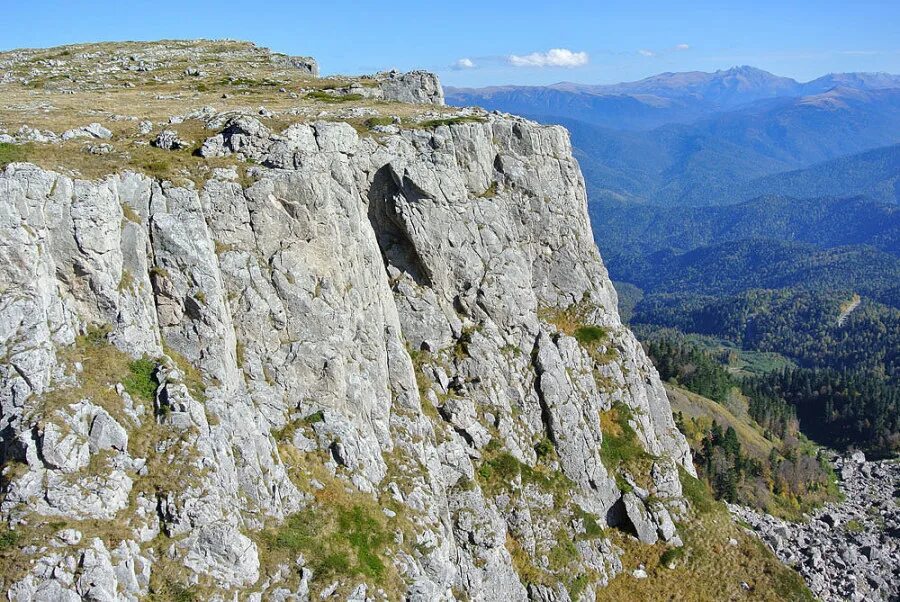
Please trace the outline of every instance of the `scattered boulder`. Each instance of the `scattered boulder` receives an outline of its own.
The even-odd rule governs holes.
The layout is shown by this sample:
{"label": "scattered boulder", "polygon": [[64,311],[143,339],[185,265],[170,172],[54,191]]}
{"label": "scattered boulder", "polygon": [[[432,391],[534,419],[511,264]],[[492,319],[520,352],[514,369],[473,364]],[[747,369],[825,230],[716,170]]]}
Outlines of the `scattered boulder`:
{"label": "scattered boulder", "polygon": [[104,410],[100,409],[91,423],[88,437],[90,453],[95,453],[102,450],[114,449],[120,451],[127,451],[128,437],[127,431]]}
{"label": "scattered boulder", "polygon": [[153,141],[153,146],[166,150],[180,150],[189,147],[191,143],[181,139],[176,131],[167,129],[162,131]]}
{"label": "scattered boulder", "polygon": [[441,105],[445,104],[443,91],[438,78],[434,73],[423,71],[413,71],[402,73],[395,70],[376,74],[375,78],[378,82],[385,100],[417,104],[430,104]]}
{"label": "scattered boulder", "polygon": [[92,123],[88,125],[76,128],[65,131],[61,136],[63,140],[68,140],[76,138],[110,139],[112,136],[112,132],[98,123]]}
{"label": "scattered boulder", "polygon": [[855,452],[848,457],[832,459],[842,476],[840,484],[845,499],[837,503],[830,503],[813,513],[806,522],[795,523],[783,521],[746,507],[728,505],[734,516],[750,524],[755,532],[768,544],[782,561],[796,568],[816,595],[827,602],[842,600],[892,601],[900,598],[900,565],[895,561],[900,555],[900,509],[892,499],[895,483],[900,482],[900,465],[888,461],[868,462],[862,452]]}
{"label": "scattered boulder", "polygon": [[256,544],[232,526],[220,523],[213,523],[199,528],[193,537],[184,564],[196,572],[208,575],[230,588],[252,585],[259,577],[259,560]]}
{"label": "scattered boulder", "polygon": [[658,529],[652,517],[641,500],[634,494],[630,492],[623,494],[622,499],[625,510],[626,516],[633,526],[638,539],[643,543],[648,544],[655,544],[659,538],[657,533]]}

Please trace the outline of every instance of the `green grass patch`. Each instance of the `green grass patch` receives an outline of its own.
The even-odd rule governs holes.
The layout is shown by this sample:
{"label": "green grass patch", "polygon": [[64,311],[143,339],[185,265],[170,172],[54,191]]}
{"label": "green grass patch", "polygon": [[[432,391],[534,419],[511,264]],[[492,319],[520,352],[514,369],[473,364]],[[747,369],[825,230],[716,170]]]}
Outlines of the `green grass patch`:
{"label": "green grass patch", "polygon": [[289,517],[279,526],[261,534],[263,553],[292,559],[302,553],[322,586],[334,578],[348,579],[366,578],[379,585],[386,584],[390,571],[384,556],[393,539],[386,523],[386,517],[371,504],[334,505],[316,504]]}
{"label": "green grass patch", "polygon": [[490,445],[485,448],[486,457],[476,472],[483,489],[492,495],[513,489],[519,479],[522,485],[533,485],[545,492],[552,494],[557,507],[561,507],[567,503],[575,484],[559,470],[551,470],[542,465],[531,467],[517,459],[507,452],[490,449]]}
{"label": "green grass patch", "polygon": [[16,546],[19,541],[19,536],[17,532],[10,530],[4,526],[0,532],[0,553],[8,551],[16,547]]}
{"label": "green grass patch", "polygon": [[620,468],[635,468],[636,463],[653,459],[643,448],[634,430],[629,423],[631,412],[629,408],[623,404],[617,403],[609,410],[600,414],[601,429],[603,436],[600,453],[603,464],[609,471],[615,471]]}
{"label": "green grass patch", "polygon": [[[603,345],[608,341],[610,333],[607,328],[587,323],[596,308],[586,294],[582,300],[565,308],[549,307],[541,307],[538,311],[538,317],[545,322],[555,327],[557,332],[574,337],[597,364],[605,364],[615,359],[616,355],[615,349]],[[598,381],[598,386],[602,385]]]}
{"label": "green grass patch", "polygon": [[584,533],[578,534],[578,539],[590,540],[599,538],[604,536],[605,532],[598,517],[586,511],[579,506],[575,504],[575,516],[580,519],[585,529]]}
{"label": "green grass patch", "polygon": [[156,366],[156,362],[146,358],[142,358],[130,362],[128,366],[129,372],[123,379],[122,383],[128,393],[133,397],[139,397],[150,402],[154,400],[156,391],[159,384],[155,376]]}
{"label": "green grass patch", "polygon": [[684,497],[689,501],[696,512],[700,514],[706,514],[713,511],[717,505],[712,493],[706,483],[690,475],[683,467],[679,465],[678,469]]}
{"label": "green grass patch", "polygon": [[21,145],[8,143],[0,143],[0,168],[6,167],[8,164],[16,162],[23,162],[28,160],[28,150],[25,145]]}
{"label": "green grass patch", "polygon": [[574,336],[582,346],[589,347],[598,345],[607,339],[609,334],[606,329],[598,326],[589,325],[579,327],[574,331]]}
{"label": "green grass patch", "polygon": [[363,95],[354,93],[341,95],[335,95],[319,90],[315,90],[306,94],[306,99],[329,103],[340,103],[358,101],[364,99]]}
{"label": "green grass patch", "polygon": [[364,124],[367,128],[372,129],[378,126],[388,126],[393,124],[393,118],[389,116],[379,116],[377,117],[371,117],[365,120]]}
{"label": "green grass patch", "polygon": [[162,580],[162,583],[155,583],[148,598],[151,602],[194,602],[201,599],[195,591],[193,587],[185,585],[173,580]]}
{"label": "green grass patch", "polygon": [[567,569],[572,565],[578,563],[580,555],[574,543],[565,530],[559,530],[556,535],[556,543],[550,551],[548,557],[550,568],[555,571],[562,571]]}
{"label": "green grass patch", "polygon": [[684,546],[680,547],[675,547],[667,549],[660,557],[659,564],[666,567],[676,562],[684,556]]}
{"label": "green grass patch", "polygon": [[466,123],[481,123],[485,122],[485,118],[474,116],[457,116],[449,118],[428,120],[419,123],[418,126],[425,129],[432,129],[444,125],[448,126]]}
{"label": "green grass patch", "polygon": [[543,460],[552,457],[555,453],[555,448],[548,437],[543,437],[534,447],[535,451],[539,460]]}
{"label": "green grass patch", "polygon": [[852,519],[847,522],[845,526],[845,530],[852,533],[860,533],[865,530],[863,524],[857,519]]}
{"label": "green grass patch", "polygon": [[308,425],[310,425],[322,422],[325,420],[324,414],[322,410],[318,410],[304,418],[304,422]]}

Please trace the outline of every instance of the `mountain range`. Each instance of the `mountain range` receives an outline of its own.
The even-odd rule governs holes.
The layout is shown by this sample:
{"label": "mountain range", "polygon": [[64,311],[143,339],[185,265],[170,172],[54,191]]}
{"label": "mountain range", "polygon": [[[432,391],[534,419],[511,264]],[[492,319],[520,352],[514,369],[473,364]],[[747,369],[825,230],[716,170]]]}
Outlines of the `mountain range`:
{"label": "mountain range", "polygon": [[[543,87],[499,87],[476,90],[448,89],[448,102],[521,113],[540,121],[566,126],[586,181],[594,236],[616,285],[623,314],[637,327],[645,343],[655,337],[701,337],[718,356],[753,363],[761,374],[755,386],[778,393],[800,410],[802,431],[834,446],[852,442],[873,453],[890,454],[899,450],[900,306],[900,76],[881,73],[833,73],[805,83],[747,66],[713,72],[664,73],[635,82],[598,86],[564,83]],[[764,422],[773,409],[756,399],[757,416]],[[777,375],[788,364],[796,367],[783,383]],[[830,406],[808,392],[826,391]]]}
{"label": "mountain range", "polygon": [[563,82],[547,86],[497,86],[482,88],[445,88],[447,103],[458,106],[475,105],[520,114],[573,119],[616,129],[645,130],[671,123],[687,123],[722,112],[729,111],[756,101],[819,95],[837,88],[851,90],[875,90],[900,87],[900,76],[884,73],[834,73],[803,83],[749,66],[741,66],[709,73],[696,71],[676,73],[662,73],[638,81],[607,85],[591,85]]}
{"label": "mountain range", "polygon": [[[735,110],[719,113],[688,123],[669,123],[650,130],[615,129],[556,115],[527,115],[546,123],[558,123],[568,128],[593,201],[604,200],[658,204],[703,205],[735,203],[769,192],[783,192],[752,185],[761,179],[785,172],[807,169],[818,164],[900,143],[900,88],[869,90],[838,88],[815,96],[787,97],[757,101]],[[896,174],[890,151],[884,151],[884,157],[864,157],[854,162],[833,164],[842,172],[831,179],[844,183],[857,182],[855,171],[869,159],[882,180],[893,180]],[[889,183],[884,198],[896,198]],[[816,195],[833,194],[832,190],[820,191]]]}

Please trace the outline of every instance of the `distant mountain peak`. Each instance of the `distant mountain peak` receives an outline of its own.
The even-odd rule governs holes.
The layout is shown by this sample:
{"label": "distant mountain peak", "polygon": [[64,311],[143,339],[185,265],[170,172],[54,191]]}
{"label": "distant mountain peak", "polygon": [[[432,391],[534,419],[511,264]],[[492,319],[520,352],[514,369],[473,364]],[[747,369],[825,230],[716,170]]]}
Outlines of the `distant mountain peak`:
{"label": "distant mountain peak", "polygon": [[449,102],[458,106],[478,105],[487,108],[545,118],[552,117],[578,120],[615,129],[644,130],[671,123],[689,123],[725,112],[740,110],[762,101],[816,97],[834,91],[838,95],[815,100],[823,106],[839,107],[840,100],[857,97],[851,92],[866,92],[895,88],[900,89],[900,76],[886,73],[834,73],[803,83],[789,77],[780,76],[751,65],[737,65],[711,72],[697,71],[659,73],[637,81],[599,85],[560,82],[549,86],[508,86],[474,89],[445,88]]}

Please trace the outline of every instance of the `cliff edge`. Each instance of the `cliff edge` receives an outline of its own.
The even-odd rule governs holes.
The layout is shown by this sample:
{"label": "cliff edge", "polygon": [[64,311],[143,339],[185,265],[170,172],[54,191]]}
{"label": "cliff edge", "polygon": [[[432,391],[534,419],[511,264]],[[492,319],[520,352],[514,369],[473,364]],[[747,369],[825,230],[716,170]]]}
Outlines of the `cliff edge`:
{"label": "cliff edge", "polygon": [[[611,531],[628,532],[646,544],[682,545],[674,523],[689,514],[678,474],[694,474],[687,443],[675,427],[659,376],[617,314],[615,295],[589,229],[583,180],[564,129],[483,111],[446,109],[436,77],[422,72],[320,80],[314,62],[270,57],[256,47],[231,42],[245,65],[254,56],[273,83],[226,82],[226,93],[210,84],[228,64],[226,50],[182,52],[185,42],[114,49],[95,47],[0,55],[4,85],[25,96],[36,77],[64,104],[81,95],[147,93],[147,106],[171,115],[147,119],[138,106],[119,120],[98,101],[93,124],[20,124],[8,107],[0,122],[19,157],[0,173],[0,427],[4,468],[1,512],[18,552],[4,559],[2,584],[11,600],[139,599],[154,596],[290,600],[333,594],[349,599],[588,600],[623,568]],[[51,74],[101,57],[113,67],[95,73],[73,94]],[[262,109],[234,107],[233,102],[256,102],[255,93],[278,97]],[[63,123],[68,116],[49,108],[44,118]]]}

